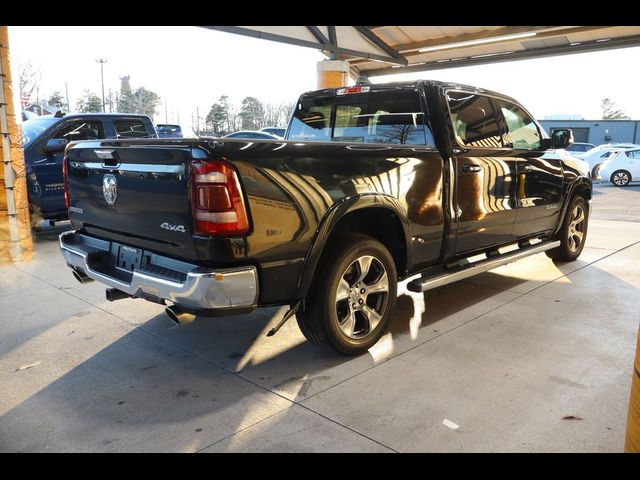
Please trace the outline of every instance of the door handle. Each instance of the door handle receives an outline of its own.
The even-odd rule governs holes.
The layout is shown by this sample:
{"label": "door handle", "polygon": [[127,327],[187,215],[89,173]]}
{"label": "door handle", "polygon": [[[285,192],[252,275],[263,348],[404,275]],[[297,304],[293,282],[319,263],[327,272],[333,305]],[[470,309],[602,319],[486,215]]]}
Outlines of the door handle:
{"label": "door handle", "polygon": [[461,166],[462,173],[466,173],[468,174],[475,173],[479,173],[482,169],[482,167],[478,165],[469,164],[465,164]]}
{"label": "door handle", "polygon": [[533,166],[532,166],[529,164],[525,164],[523,165],[518,165],[517,167],[517,171],[520,173],[524,173],[529,172],[533,170]]}

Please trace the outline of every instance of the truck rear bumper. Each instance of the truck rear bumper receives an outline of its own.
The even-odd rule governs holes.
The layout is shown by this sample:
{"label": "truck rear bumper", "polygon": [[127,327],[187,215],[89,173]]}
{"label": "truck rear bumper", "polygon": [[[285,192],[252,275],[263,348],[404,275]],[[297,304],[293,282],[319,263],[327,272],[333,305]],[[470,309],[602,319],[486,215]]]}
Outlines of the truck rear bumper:
{"label": "truck rear bumper", "polygon": [[88,277],[133,296],[150,300],[167,300],[177,305],[200,311],[209,310],[247,309],[256,306],[258,298],[258,277],[255,266],[246,266],[228,269],[207,269],[159,255],[148,253],[150,260],[144,267],[130,271],[116,268],[110,260],[114,253],[114,249],[123,246],[72,231],[60,234],[59,241],[61,250],[70,268],[83,274]]}

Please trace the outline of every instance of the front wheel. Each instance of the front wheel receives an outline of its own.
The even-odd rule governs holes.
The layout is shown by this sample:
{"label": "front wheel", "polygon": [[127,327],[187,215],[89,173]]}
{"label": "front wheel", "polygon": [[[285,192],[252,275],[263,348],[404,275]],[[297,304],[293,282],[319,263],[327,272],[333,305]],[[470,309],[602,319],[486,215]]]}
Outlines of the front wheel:
{"label": "front wheel", "polygon": [[350,234],[334,238],[324,253],[302,310],[297,316],[297,322],[302,332],[308,340],[316,345],[347,355],[357,355],[365,352],[377,342],[385,331],[395,303],[397,288],[397,275],[394,259],[384,245],[369,236]]}
{"label": "front wheel", "polygon": [[586,239],[588,226],[588,205],[585,199],[580,196],[574,196],[570,203],[561,228],[556,238],[561,241],[560,246],[546,252],[548,257],[558,261],[573,261],[577,259],[581,253],[584,247]]}
{"label": "front wheel", "polygon": [[624,170],[617,170],[611,175],[610,180],[615,186],[622,187],[627,186],[631,181],[631,174]]}

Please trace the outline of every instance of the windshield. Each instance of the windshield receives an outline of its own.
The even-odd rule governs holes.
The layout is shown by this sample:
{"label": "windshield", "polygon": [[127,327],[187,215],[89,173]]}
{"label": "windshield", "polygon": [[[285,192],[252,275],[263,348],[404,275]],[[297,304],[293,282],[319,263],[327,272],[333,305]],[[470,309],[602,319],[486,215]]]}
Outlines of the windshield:
{"label": "windshield", "polygon": [[177,133],[181,132],[181,130],[180,126],[176,125],[157,125],[157,131],[160,133]]}
{"label": "windshield", "polygon": [[51,116],[47,116],[27,120],[22,123],[23,143],[24,148],[28,147],[31,143],[39,137],[43,132],[62,119]]}

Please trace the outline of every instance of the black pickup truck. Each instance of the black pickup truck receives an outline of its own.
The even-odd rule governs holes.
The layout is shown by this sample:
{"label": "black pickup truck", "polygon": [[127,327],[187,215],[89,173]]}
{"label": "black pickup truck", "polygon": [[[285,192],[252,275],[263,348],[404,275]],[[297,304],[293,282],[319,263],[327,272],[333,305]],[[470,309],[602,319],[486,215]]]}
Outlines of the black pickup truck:
{"label": "black pickup truck", "polygon": [[574,261],[582,251],[586,237],[592,192],[587,165],[560,150],[572,142],[570,130],[555,130],[551,138],[517,101],[501,94],[459,84],[419,81],[407,83],[363,85],[305,93],[299,98],[283,141],[209,138],[142,140],[118,139],[76,143],[68,146],[64,166],[69,215],[75,230],[60,235],[60,248],[78,281],[97,280],[108,285],[107,299],[136,297],[167,305],[167,313],[175,322],[186,323],[198,316],[213,316],[250,311],[259,306],[290,304],[291,308],[272,333],[294,314],[303,333],[309,341],[344,354],[358,354],[370,348],[383,335],[393,311],[398,281],[414,276],[408,290],[419,292],[447,284],[541,251],[557,261]]}

